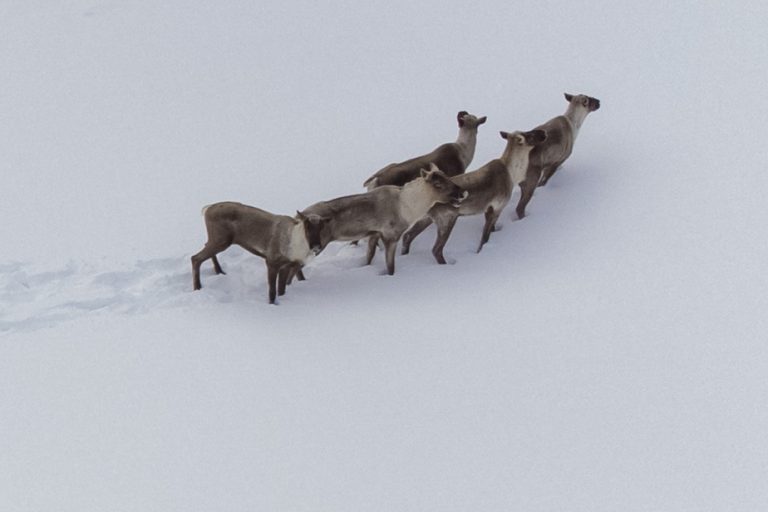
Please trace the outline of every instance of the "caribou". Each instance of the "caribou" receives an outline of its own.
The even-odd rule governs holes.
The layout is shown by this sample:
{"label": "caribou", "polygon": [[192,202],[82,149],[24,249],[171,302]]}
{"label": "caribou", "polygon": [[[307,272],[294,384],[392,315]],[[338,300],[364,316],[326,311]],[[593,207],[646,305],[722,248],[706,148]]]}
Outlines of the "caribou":
{"label": "caribou", "polygon": [[526,179],[520,184],[521,194],[516,210],[517,215],[521,220],[525,215],[525,208],[530,201],[537,186],[545,186],[562,164],[571,154],[574,143],[581,127],[588,114],[600,108],[600,100],[584,95],[572,95],[565,92],[564,97],[569,104],[564,115],[558,116],[535,128],[543,130],[547,133],[547,142],[532,150],[529,159],[530,161],[526,175]]}
{"label": "caribou", "polygon": [[[275,304],[276,295],[283,295],[288,278],[299,271],[306,262],[321,251],[320,234],[325,224],[325,219],[315,215],[307,215],[297,212],[296,217],[276,215],[261,209],[235,202],[221,202],[204,207],[203,212],[208,238],[203,249],[191,257],[193,273],[193,289],[198,290],[202,287],[200,277],[200,267],[205,260],[212,259],[215,274],[225,274],[216,256],[234,243],[248,251],[264,259],[267,267],[268,293],[270,304]],[[303,279],[303,274],[299,274],[299,279]]]}
{"label": "caribou", "polygon": [[[367,192],[319,202],[304,209],[301,213],[306,216],[324,219],[324,223],[321,233],[321,249],[332,241],[353,241],[369,236],[382,239],[385,249],[387,273],[393,276],[395,269],[395,253],[397,244],[403,233],[437,204],[447,204],[458,206],[465,195],[463,189],[454,183],[436,165],[430,164],[430,170],[421,169],[419,178],[408,182],[403,186],[384,185]],[[371,264],[375,251],[375,244],[370,246],[366,257],[366,264]]]}
{"label": "caribou", "polygon": [[473,159],[476,146],[478,127],[487,121],[487,117],[478,117],[462,110],[457,115],[459,133],[456,142],[442,144],[429,153],[398,163],[392,163],[383,168],[367,179],[363,186],[370,190],[383,185],[394,185],[401,186],[419,176],[421,169],[428,169],[430,164],[434,164],[446,175],[450,177],[463,173]]}
{"label": "caribou", "polygon": [[433,222],[437,224],[437,238],[432,250],[433,255],[439,264],[446,264],[443,250],[459,216],[485,214],[485,222],[477,252],[481,251],[484,244],[488,242],[491,234],[502,211],[509,202],[514,186],[519,185],[525,178],[529,162],[529,155],[535,147],[540,147],[548,138],[543,130],[536,129],[527,132],[500,132],[501,137],[507,141],[505,149],[500,158],[491,161],[476,170],[451,178],[451,181],[467,192],[467,196],[458,207],[447,205],[437,205],[430,209],[427,216],[421,219],[403,235],[402,254],[408,254],[412,240]]}

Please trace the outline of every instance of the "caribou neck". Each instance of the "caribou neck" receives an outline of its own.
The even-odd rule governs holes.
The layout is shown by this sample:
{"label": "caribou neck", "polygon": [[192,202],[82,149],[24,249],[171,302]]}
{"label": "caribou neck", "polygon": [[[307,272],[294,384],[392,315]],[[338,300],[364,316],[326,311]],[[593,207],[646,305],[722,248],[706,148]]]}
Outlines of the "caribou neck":
{"label": "caribou neck", "polygon": [[291,261],[298,261],[303,262],[308,260],[312,254],[306,236],[304,225],[302,222],[294,221],[294,225],[290,228],[290,235],[289,244],[287,252],[288,259]]}
{"label": "caribou neck", "polygon": [[574,138],[575,139],[578,132],[589,112],[587,108],[581,105],[577,105],[569,104],[569,105],[564,116],[568,119],[571,124],[573,128]]}
{"label": "caribou neck", "polygon": [[529,162],[529,156],[533,146],[515,146],[508,144],[500,158],[501,161],[506,167],[514,184],[520,184],[525,178]]}
{"label": "caribou neck", "polygon": [[401,196],[400,201],[400,212],[405,221],[410,225],[424,217],[432,204],[429,197],[425,197],[431,194],[424,194],[424,187],[427,186],[422,178],[406,183],[400,192]]}
{"label": "caribou neck", "polygon": [[464,126],[459,129],[459,133],[456,142],[460,151],[460,157],[465,168],[466,168],[473,159],[476,146],[478,127],[470,127]]}

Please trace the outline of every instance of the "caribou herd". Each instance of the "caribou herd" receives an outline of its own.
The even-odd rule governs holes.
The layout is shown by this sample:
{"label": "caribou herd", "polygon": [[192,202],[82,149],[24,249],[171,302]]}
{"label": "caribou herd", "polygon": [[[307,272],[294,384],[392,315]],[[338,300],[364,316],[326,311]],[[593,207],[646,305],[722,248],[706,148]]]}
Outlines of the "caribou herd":
{"label": "caribou herd", "polygon": [[379,242],[384,246],[387,274],[394,275],[396,246],[402,238],[402,254],[408,254],[412,240],[434,222],[437,228],[437,238],[431,252],[439,264],[447,263],[442,253],[459,216],[484,214],[485,219],[478,252],[488,240],[502,211],[509,201],[516,186],[522,191],[516,208],[517,218],[522,218],[536,188],[545,185],[570,155],[577,135],[587,115],[600,107],[600,101],[590,96],[564,94],[568,105],[566,112],[529,131],[499,132],[506,144],[502,156],[466,173],[474,155],[478,129],[487,120],[464,111],[457,114],[459,133],[455,142],[443,144],[427,154],[385,166],[364,182],[367,192],[314,203],[294,216],[276,215],[261,209],[234,202],[215,203],[204,208],[203,212],[208,238],[203,249],[191,257],[194,289],[201,289],[200,266],[205,261],[211,258],[216,274],[224,274],[216,255],[234,244],[266,260],[269,301],[272,305],[294,278],[305,279],[301,267],[333,241],[354,241],[368,238],[366,263],[370,265]]}

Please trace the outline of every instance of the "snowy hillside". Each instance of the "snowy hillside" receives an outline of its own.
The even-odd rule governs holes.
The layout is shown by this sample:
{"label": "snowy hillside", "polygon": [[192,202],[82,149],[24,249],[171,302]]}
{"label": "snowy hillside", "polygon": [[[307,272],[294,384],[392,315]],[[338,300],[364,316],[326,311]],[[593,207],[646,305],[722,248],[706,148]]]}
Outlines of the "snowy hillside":
{"label": "snowy hillside", "polygon": [[[5,78],[0,93],[0,378],[0,511],[508,511],[761,510],[768,501],[768,319],[768,223],[765,215],[768,48],[765,41],[768,7],[756,2],[546,4],[411,2],[121,2],[77,1],[0,3],[0,62]],[[452,264],[440,266],[431,257],[434,227],[415,240],[409,256],[398,256],[396,276],[383,276],[383,256],[363,267],[364,248],[334,243],[306,268],[307,281],[293,284],[277,306],[267,305],[264,262],[234,247],[219,257],[228,275],[216,276],[206,262],[201,292],[193,292],[189,257],[205,243],[201,206],[232,199],[286,215],[322,199],[359,192],[372,171],[454,140],[459,109],[486,116],[471,170],[500,155],[505,145],[497,132],[531,128],[565,111],[564,92],[590,94],[603,103],[584,123],[571,158],[546,187],[537,191],[522,222],[508,209],[482,253],[475,254],[483,220],[460,218],[445,251]]]}

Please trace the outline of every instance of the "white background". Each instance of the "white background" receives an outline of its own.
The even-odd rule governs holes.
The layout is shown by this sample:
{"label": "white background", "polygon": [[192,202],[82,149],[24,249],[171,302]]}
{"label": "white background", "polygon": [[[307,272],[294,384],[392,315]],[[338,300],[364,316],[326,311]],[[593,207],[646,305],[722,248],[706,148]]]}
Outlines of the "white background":
{"label": "white background", "polygon": [[[467,511],[611,511],[758,510],[768,502],[768,422],[766,158],[768,11],[765,2],[344,2],[4,1],[0,6],[0,509],[7,511]],[[206,240],[199,208],[214,201],[236,200],[287,215],[319,200],[362,191],[362,183],[372,172],[456,138],[456,111],[486,115],[472,169],[501,154],[504,144],[497,131],[527,129],[565,111],[564,92],[590,94],[603,105],[585,121],[572,156],[547,187],[537,191],[525,220],[515,221],[511,207],[481,254],[475,254],[483,219],[461,218],[445,252],[454,264],[438,267],[429,254],[435,231],[425,231],[391,277],[381,276],[383,260],[362,268],[363,248],[331,245],[306,271],[309,281],[293,284],[279,306],[267,305],[264,263],[234,247],[220,257],[228,276],[215,276],[207,263],[201,292],[192,293],[189,258]]]}

